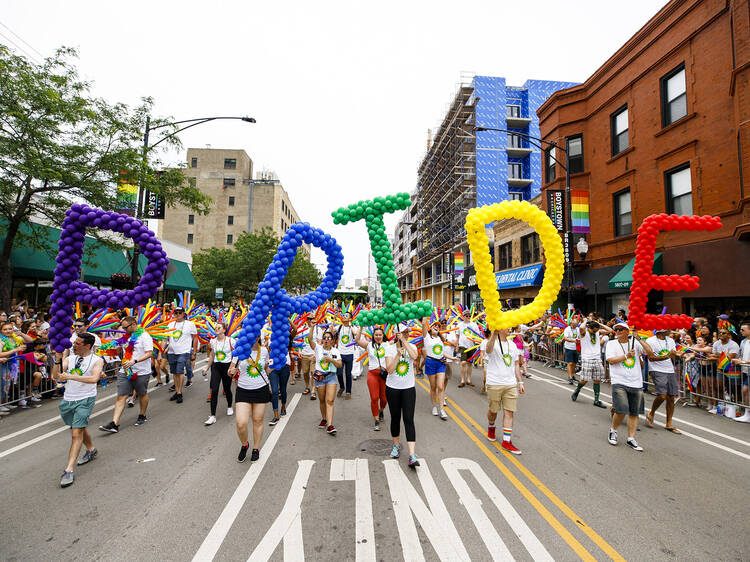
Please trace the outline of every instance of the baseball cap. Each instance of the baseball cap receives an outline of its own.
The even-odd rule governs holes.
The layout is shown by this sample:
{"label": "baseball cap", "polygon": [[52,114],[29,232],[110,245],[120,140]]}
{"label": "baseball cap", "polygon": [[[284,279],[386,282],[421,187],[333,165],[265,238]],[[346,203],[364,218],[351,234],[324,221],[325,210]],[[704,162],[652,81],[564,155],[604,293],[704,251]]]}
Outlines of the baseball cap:
{"label": "baseball cap", "polygon": [[717,317],[718,318],[722,320],[729,320],[729,316],[725,314],[722,314]]}
{"label": "baseball cap", "polygon": [[174,310],[174,312],[184,312],[184,308],[182,307],[175,307]]}
{"label": "baseball cap", "polygon": [[654,330],[654,333],[668,332],[672,331],[668,328],[658,328]]}
{"label": "baseball cap", "polygon": [[615,328],[622,327],[628,330],[630,330],[630,327],[624,322],[618,322],[612,327]]}

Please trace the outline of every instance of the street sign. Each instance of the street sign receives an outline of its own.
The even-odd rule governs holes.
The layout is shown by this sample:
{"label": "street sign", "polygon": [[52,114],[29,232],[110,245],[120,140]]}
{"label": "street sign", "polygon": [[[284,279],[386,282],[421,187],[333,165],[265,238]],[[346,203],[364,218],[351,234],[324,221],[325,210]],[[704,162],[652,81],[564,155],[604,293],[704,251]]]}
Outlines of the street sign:
{"label": "street sign", "polygon": [[215,298],[218,299],[223,299],[223,288],[216,288],[215,291]]}
{"label": "street sign", "polygon": [[159,195],[148,190],[145,190],[145,195],[143,205],[143,217],[147,219],[164,219],[165,211],[164,199]]}
{"label": "street sign", "polygon": [[564,192],[559,190],[547,190],[547,213],[555,227],[560,232],[565,231],[566,222],[565,211]]}

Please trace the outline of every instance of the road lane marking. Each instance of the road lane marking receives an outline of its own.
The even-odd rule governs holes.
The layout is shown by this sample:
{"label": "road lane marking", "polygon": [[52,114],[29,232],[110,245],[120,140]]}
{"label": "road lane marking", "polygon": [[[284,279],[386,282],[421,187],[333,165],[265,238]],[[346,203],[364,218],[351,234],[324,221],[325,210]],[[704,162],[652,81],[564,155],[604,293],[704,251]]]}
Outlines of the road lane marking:
{"label": "road lane marking", "polygon": [[[445,411],[475,444],[492,462],[548,523],[565,541],[581,559],[593,562],[597,560],[565,527],[500,460],[483,442],[478,439],[469,427],[450,408]],[[615,560],[624,560],[624,558],[611,547],[577,516],[573,520],[577,527],[582,529],[586,534],[597,538],[594,542],[606,545],[608,555]],[[464,418],[481,432],[484,431],[451,399],[447,399],[455,410],[461,412]],[[556,501],[556,505],[566,507],[564,503],[552,494]],[[508,456],[513,456],[506,452],[495,442],[494,445]],[[429,389],[420,381],[416,381],[428,393]],[[574,512],[568,508],[569,514]]]}
{"label": "road lane marking", "polygon": [[270,559],[282,539],[284,543],[284,560],[296,561],[304,559],[304,552],[301,522],[301,505],[312,468],[316,461],[312,460],[298,461],[298,468],[294,479],[291,485],[289,493],[279,515],[249,557],[247,562],[265,562]]}
{"label": "road lane marking", "polygon": [[332,459],[330,470],[330,481],[355,481],[355,521],[356,557],[357,561],[375,562],[376,558],[374,525],[368,460],[358,458],[354,460]]}
{"label": "road lane marking", "polygon": [[[58,415],[24,428],[8,435],[0,437],[0,442],[8,440],[43,426],[61,420],[60,416]],[[117,397],[116,387],[113,393],[109,395],[96,400],[95,406],[107,401]],[[207,358],[201,361],[200,363],[207,362]],[[197,368],[202,365],[196,365]],[[110,411],[113,407],[109,407]]]}
{"label": "road lane marking", "polygon": [[[750,455],[700,436],[694,434],[681,429],[682,435],[696,440],[748,460],[750,460]],[[741,440],[693,423],[678,418],[673,416],[673,421],[678,422],[682,426],[687,426],[694,427],[698,429],[744,445],[750,446],[750,443]],[[538,374],[538,379],[546,383],[572,393],[570,385],[563,385],[557,382],[557,378],[532,368],[531,370]],[[611,399],[611,395],[601,391],[600,395]],[[656,415],[666,418],[664,413],[657,411]],[[604,404],[611,405],[611,402],[603,401]],[[590,391],[587,395],[594,396]]]}
{"label": "road lane marking", "polygon": [[384,465],[403,553],[404,559],[411,562],[425,560],[419,537],[412,513],[416,517],[440,560],[460,560],[471,561],[468,553],[432,478],[427,463],[424,459],[420,459],[421,466],[416,469],[423,492],[429,505],[429,509],[425,504],[400,467],[397,460],[382,460]]}
{"label": "road lane marking", "polygon": [[280,421],[271,432],[263,446],[263,452],[258,461],[252,463],[230,499],[193,558],[194,562],[212,561],[222,544],[254,486],[259,476],[299,402],[301,394],[295,393],[287,407],[287,416],[282,417]]}
{"label": "road lane marking", "polygon": [[461,503],[467,511],[494,561],[513,560],[513,556],[501,538],[482,506],[482,501],[474,495],[460,471],[465,470],[471,473],[479,485],[487,494],[518,538],[535,561],[544,561],[553,562],[553,558],[507,499],[484,471],[479,464],[472,460],[461,458],[450,458],[440,461],[449,480],[458,493]]}

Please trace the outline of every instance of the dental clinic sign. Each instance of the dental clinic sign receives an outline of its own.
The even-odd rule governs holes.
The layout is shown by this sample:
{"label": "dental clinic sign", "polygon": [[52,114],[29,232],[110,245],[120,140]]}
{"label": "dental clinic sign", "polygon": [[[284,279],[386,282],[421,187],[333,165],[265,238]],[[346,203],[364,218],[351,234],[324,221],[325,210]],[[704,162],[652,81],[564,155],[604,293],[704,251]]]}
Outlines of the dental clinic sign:
{"label": "dental clinic sign", "polygon": [[541,264],[535,265],[496,273],[497,288],[502,289],[540,285],[543,274]]}

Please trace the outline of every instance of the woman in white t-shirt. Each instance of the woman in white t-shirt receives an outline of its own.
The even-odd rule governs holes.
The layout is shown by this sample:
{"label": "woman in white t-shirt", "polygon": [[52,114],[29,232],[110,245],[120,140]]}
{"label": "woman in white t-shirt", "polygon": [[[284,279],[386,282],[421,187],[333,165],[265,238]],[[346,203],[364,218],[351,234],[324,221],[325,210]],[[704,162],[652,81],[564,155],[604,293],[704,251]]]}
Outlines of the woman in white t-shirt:
{"label": "woman in white t-shirt", "polygon": [[445,385],[446,360],[445,351],[445,338],[441,335],[439,322],[435,321],[432,325],[428,325],[429,319],[424,317],[422,322],[424,343],[423,351],[425,356],[424,371],[428,378],[430,385],[430,394],[432,405],[432,414],[436,416],[440,415],[441,419],[446,420],[448,416],[443,408]]}
{"label": "woman in white t-shirt", "polygon": [[318,428],[325,429],[329,435],[336,435],[336,429],[332,423],[334,411],[334,402],[336,395],[336,389],[338,382],[337,371],[343,364],[339,350],[333,347],[334,337],[331,331],[325,331],[321,338],[321,345],[313,339],[309,342],[316,355],[315,370],[313,376],[315,389],[318,395],[321,418]]}
{"label": "woman in white t-shirt", "polygon": [[210,340],[209,344],[208,361],[205,371],[211,373],[210,384],[210,415],[204,425],[211,425],[216,423],[216,411],[218,403],[219,386],[222,384],[227,402],[227,416],[233,415],[232,400],[232,378],[228,372],[236,342],[233,338],[226,336],[226,323],[220,323],[216,325],[216,337]]}
{"label": "woman in white t-shirt", "polygon": [[237,461],[244,462],[249,448],[248,435],[248,426],[251,415],[253,428],[253,447],[251,455],[251,462],[259,459],[259,449],[263,433],[263,421],[266,404],[271,401],[270,386],[268,376],[268,363],[269,355],[267,349],[261,345],[257,339],[248,358],[240,360],[233,356],[228,373],[237,379],[237,384],[235,400],[237,434],[242,444]]}
{"label": "woman in white t-shirt", "polygon": [[415,377],[415,370],[414,363],[419,354],[417,348],[407,340],[406,332],[397,332],[394,353],[388,356],[386,361],[388,374],[386,382],[386,393],[391,420],[390,426],[393,443],[391,458],[398,458],[400,454],[400,435],[401,417],[403,417],[409,454],[408,466],[413,469],[420,464],[415,452],[416,443],[415,438],[414,413],[416,400]]}

